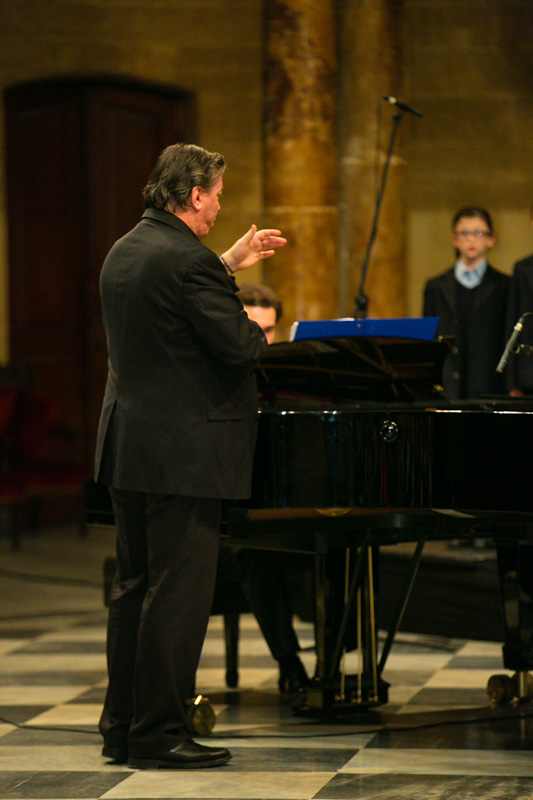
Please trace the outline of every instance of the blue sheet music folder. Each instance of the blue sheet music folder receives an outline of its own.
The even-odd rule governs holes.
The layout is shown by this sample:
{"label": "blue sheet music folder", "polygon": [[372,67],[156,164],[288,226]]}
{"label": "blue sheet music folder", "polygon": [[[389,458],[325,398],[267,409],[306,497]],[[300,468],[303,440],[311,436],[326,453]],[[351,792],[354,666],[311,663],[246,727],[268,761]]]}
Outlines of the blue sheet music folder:
{"label": "blue sheet music folder", "polygon": [[307,339],[362,336],[367,337],[388,337],[409,339],[434,340],[439,317],[424,317],[422,318],[365,319],[351,319],[304,321],[300,321],[295,324],[291,339],[295,341]]}

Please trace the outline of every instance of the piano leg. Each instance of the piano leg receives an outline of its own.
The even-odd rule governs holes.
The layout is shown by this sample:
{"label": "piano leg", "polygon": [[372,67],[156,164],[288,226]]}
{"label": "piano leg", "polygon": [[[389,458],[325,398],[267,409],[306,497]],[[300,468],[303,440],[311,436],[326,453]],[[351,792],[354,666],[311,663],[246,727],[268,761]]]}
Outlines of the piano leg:
{"label": "piano leg", "polygon": [[[315,599],[315,629],[317,656],[316,672],[307,693],[307,707],[325,710],[378,705],[388,701],[388,684],[378,675],[377,652],[377,622],[375,616],[375,571],[373,562],[374,554],[373,548],[366,542],[360,549],[350,548],[343,551],[335,550],[316,554]],[[346,674],[346,653],[357,650],[358,667],[355,674]]]}
{"label": "piano leg", "polygon": [[505,642],[503,649],[504,667],[515,671],[528,671],[533,669],[533,545],[522,543],[514,545],[498,545],[497,549],[498,567],[504,618]]}
{"label": "piano leg", "polygon": [[491,676],[487,686],[487,692],[492,701],[499,704],[531,700],[533,696],[533,679],[529,673],[533,668],[533,545],[525,543],[497,545],[497,555],[500,586],[503,610],[505,642],[503,646],[503,654],[504,668],[516,671],[512,677],[504,674]]}

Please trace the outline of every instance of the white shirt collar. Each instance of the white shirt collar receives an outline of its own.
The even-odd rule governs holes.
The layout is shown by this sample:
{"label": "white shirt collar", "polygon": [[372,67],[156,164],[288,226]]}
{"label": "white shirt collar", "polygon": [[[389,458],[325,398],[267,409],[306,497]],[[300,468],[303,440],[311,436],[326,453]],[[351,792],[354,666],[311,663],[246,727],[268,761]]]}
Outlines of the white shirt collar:
{"label": "white shirt collar", "polygon": [[455,264],[454,270],[455,278],[460,284],[466,288],[471,289],[476,288],[482,281],[488,265],[486,260],[484,260],[474,268],[468,268],[459,258]]}

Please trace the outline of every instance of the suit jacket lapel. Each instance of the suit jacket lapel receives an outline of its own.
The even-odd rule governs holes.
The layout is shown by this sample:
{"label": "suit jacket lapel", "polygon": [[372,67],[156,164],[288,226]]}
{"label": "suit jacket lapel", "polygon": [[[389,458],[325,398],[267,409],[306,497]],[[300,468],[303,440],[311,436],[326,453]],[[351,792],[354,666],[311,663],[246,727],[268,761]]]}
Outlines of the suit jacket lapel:
{"label": "suit jacket lapel", "polygon": [[473,310],[475,312],[479,310],[479,308],[487,302],[494,292],[496,288],[495,272],[491,266],[487,264],[487,269],[483,279],[475,295]]}
{"label": "suit jacket lapel", "polygon": [[444,298],[453,314],[457,314],[457,290],[455,277],[453,268],[443,275],[442,284],[442,289]]}

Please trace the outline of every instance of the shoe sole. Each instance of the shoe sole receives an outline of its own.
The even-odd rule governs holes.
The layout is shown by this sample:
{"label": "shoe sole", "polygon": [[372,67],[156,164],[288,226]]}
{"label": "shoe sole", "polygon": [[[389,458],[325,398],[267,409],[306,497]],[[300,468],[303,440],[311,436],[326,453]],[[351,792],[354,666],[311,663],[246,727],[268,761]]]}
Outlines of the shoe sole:
{"label": "shoe sole", "polygon": [[189,769],[215,767],[228,763],[232,756],[230,755],[214,759],[210,759],[205,761],[185,762],[172,761],[159,759],[149,759],[129,758],[128,763],[128,767],[143,769]]}

